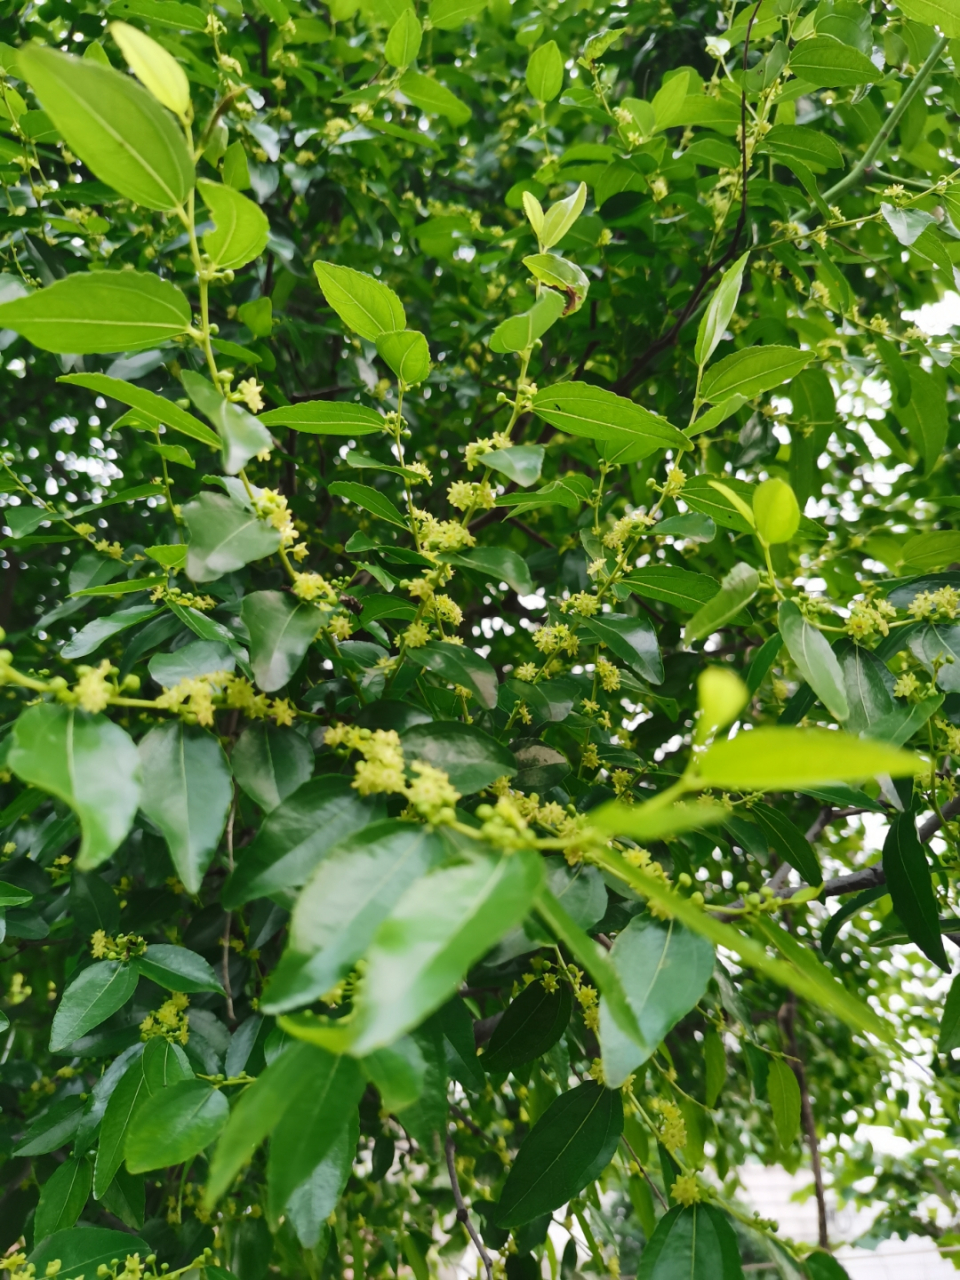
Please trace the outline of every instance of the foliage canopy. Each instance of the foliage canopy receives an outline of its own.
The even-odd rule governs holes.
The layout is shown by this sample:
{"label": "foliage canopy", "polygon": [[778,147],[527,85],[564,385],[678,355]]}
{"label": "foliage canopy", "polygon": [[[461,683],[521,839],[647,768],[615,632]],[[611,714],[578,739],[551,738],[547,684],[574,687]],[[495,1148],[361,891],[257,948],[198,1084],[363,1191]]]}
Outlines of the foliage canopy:
{"label": "foliage canopy", "polygon": [[[960,257],[959,0],[549,3],[526,0],[220,0],[49,0],[0,6],[0,316],[3,514],[0,944],[4,973],[0,1078],[0,1250],[16,1280],[204,1271],[209,1279],[428,1277],[450,1262],[510,1280],[600,1275],[741,1277],[750,1260],[814,1280],[845,1275],[829,1250],[823,1183],[878,1210],[871,1238],[922,1233],[953,1246],[960,986],[947,990],[957,919],[960,597],[954,340],[926,334],[910,317],[952,287]],[[736,1171],[749,1159],[813,1169],[820,1240],[796,1243],[742,1206]],[[894,1162],[862,1140],[865,1123],[909,1139],[909,1154]]]}

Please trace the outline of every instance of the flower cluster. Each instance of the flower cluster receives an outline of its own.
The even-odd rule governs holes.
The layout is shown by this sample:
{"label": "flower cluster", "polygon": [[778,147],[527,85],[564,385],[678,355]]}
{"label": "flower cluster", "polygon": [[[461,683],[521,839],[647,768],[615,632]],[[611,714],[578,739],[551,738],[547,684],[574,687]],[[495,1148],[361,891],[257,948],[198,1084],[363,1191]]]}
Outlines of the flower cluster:
{"label": "flower cluster", "polygon": [[202,612],[212,610],[216,605],[216,600],[208,595],[200,595],[162,584],[151,591],[151,600],[155,602],[164,601]]}
{"label": "flower cluster", "polygon": [[564,613],[571,612],[584,617],[592,617],[600,611],[601,603],[598,597],[585,591],[581,591],[560,602],[560,610]]}
{"label": "flower cluster", "polygon": [[[651,877],[663,883],[665,887],[670,887],[670,880],[662,865],[652,857],[648,850],[641,848],[623,850],[622,856],[627,863],[643,871]],[[670,919],[670,910],[649,899],[648,906],[650,914],[659,919]]]}
{"label": "flower cluster", "polygon": [[475,539],[469,531],[456,521],[440,521],[428,512],[414,508],[413,515],[417,528],[417,536],[422,553],[428,555],[438,552],[456,552],[475,546]]}
{"label": "flower cluster", "polygon": [[700,1201],[701,1195],[696,1175],[695,1173],[679,1175],[672,1185],[670,1195],[677,1203],[687,1207]]}
{"label": "flower cluster", "polygon": [[264,694],[256,692],[248,680],[231,672],[220,671],[201,676],[186,678],[171,688],[164,688],[155,704],[162,709],[174,711],[188,722],[210,727],[214,722],[214,712],[217,706],[239,710],[251,719],[273,718],[277,725],[287,726],[293,723],[295,710],[287,699],[270,699]]}
{"label": "flower cluster", "polygon": [[851,604],[849,617],[846,624],[846,632],[857,641],[871,638],[877,632],[886,637],[889,633],[889,621],[896,617],[896,608],[887,600],[865,601],[857,600]]}
{"label": "flower cluster", "polygon": [[619,670],[607,659],[602,656],[598,656],[596,662],[596,673],[603,689],[607,692],[616,692],[620,687],[621,679]]}
{"label": "flower cluster", "polygon": [[292,547],[297,539],[297,532],[285,496],[267,487],[256,493],[254,500],[254,508],[259,518],[272,525],[280,533],[281,547],[286,548]]}
{"label": "flower cluster", "polygon": [[403,747],[395,730],[373,730],[340,723],[327,728],[324,739],[326,746],[358,752],[361,758],[356,765],[353,786],[362,796],[384,792],[401,794],[406,797],[413,812],[432,825],[453,822],[455,807],[460,795],[452,785],[447,773],[421,760],[414,760],[410,767],[413,778],[407,783]]}
{"label": "flower cluster", "polygon": [[468,443],[465,449],[465,458],[467,469],[471,470],[478,465],[483,456],[490,452],[511,447],[512,442],[507,432],[497,432],[491,437],[484,438]]}
{"label": "flower cluster", "polygon": [[682,1114],[676,1104],[671,1101],[659,1098],[654,1098],[651,1103],[651,1109],[661,1116],[661,1127],[659,1139],[668,1151],[672,1151],[685,1147],[687,1140],[687,1133]]}
{"label": "flower cluster", "polygon": [[319,573],[307,572],[301,573],[294,573],[293,588],[293,593],[301,599],[307,601],[321,601],[325,603],[334,605],[338,603],[338,596],[334,587]]}
{"label": "flower cluster", "polygon": [[147,945],[142,937],[134,934],[111,936],[105,934],[104,930],[97,930],[92,934],[90,945],[93,958],[115,961],[127,961],[133,957],[146,953]]}
{"label": "flower cluster", "polygon": [[638,511],[633,511],[617,520],[604,536],[603,541],[604,546],[613,549],[620,550],[627,541],[654,525],[654,519],[645,513]]}
{"label": "flower cluster", "polygon": [[924,591],[917,594],[907,607],[907,611],[914,619],[955,619],[960,609],[960,592],[949,586],[944,586],[934,591]]}
{"label": "flower cluster", "polygon": [[452,506],[460,510],[485,509],[492,509],[496,504],[496,495],[488,481],[475,482],[463,481],[455,481],[448,488],[448,499]]}
{"label": "flower cluster", "polygon": [[187,1011],[190,1002],[186,994],[175,993],[155,1011],[147,1015],[140,1024],[141,1040],[146,1041],[155,1038],[164,1038],[171,1043],[187,1044],[189,1037],[189,1018]]}
{"label": "flower cluster", "polygon": [[555,655],[561,652],[566,652],[571,658],[579,652],[579,639],[571,630],[567,624],[556,624],[538,628],[533,634],[532,639],[535,646],[539,651],[549,656]]}

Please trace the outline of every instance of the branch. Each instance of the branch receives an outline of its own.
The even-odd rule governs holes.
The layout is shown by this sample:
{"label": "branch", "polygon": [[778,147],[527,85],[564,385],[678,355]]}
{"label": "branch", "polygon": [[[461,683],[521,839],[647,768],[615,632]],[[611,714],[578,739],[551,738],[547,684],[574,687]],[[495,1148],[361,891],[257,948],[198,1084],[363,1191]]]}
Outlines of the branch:
{"label": "branch", "polygon": [[795,1034],[795,1016],[797,999],[795,993],[791,993],[778,1012],[778,1021],[789,1056],[789,1064],[797,1080],[801,1097],[801,1116],[810,1152],[818,1211],[818,1226],[819,1244],[824,1249],[829,1249],[826,1202],[820,1156],[813,1112],[804,1069]]}
{"label": "branch", "polygon": [[[885,883],[886,879],[882,864],[878,864],[874,866],[839,877],[824,884],[821,895],[823,898],[869,889]],[[918,836],[921,843],[928,843],[944,824],[942,820],[947,820],[960,813],[960,795],[941,806],[940,814],[934,814],[918,829]]]}
{"label": "branch", "polygon": [[493,1274],[492,1262],[475,1227],[472,1223],[459,1184],[455,1164],[455,1149],[452,1135],[448,1133],[445,1144],[446,1161],[455,1202],[457,1207],[456,1217],[466,1228],[482,1260],[488,1280],[492,1280]]}

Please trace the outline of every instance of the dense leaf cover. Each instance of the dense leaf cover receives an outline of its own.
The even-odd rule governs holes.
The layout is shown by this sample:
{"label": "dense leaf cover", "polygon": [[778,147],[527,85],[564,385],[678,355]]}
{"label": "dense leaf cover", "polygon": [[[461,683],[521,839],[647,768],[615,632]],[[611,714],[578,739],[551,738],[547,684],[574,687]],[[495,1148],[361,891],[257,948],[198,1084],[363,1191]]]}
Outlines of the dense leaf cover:
{"label": "dense leaf cover", "polygon": [[[768,1261],[785,1276],[836,1280],[823,1184],[878,1211],[870,1239],[922,1233],[954,1246],[960,989],[946,983],[960,935],[955,891],[960,735],[960,583],[953,341],[921,330],[911,314],[952,287],[960,253],[959,0],[550,3],[527,0],[220,0],[49,0],[0,6],[0,346],[3,360],[0,801],[0,1248],[11,1276],[113,1277],[204,1269],[209,1279],[427,1277],[453,1262],[498,1279],[741,1277],[743,1263]],[[749,1159],[809,1170],[821,1217],[818,1241],[792,1242],[743,1206],[736,1172]],[[865,1123],[909,1140],[895,1162],[863,1140]]]}

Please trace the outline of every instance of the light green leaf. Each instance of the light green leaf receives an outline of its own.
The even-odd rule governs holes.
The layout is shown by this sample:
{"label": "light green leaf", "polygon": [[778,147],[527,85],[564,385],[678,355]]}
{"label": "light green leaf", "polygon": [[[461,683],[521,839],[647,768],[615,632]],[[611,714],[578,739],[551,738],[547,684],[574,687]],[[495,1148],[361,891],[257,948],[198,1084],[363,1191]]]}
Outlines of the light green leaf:
{"label": "light green leaf", "polygon": [[345,498],[377,517],[407,530],[407,521],[389,498],[373,487],[347,481],[337,481],[327,487],[331,495]]}
{"label": "light green leaf", "polygon": [[694,423],[685,428],[685,433],[691,438],[705,431],[711,430],[724,422],[746,403],[746,398],[740,395],[735,395],[709,409],[698,417]]}
{"label": "light green leaf", "polygon": [[732,353],[707,370],[702,380],[701,391],[702,399],[714,404],[721,403],[737,394],[750,399],[765,391],[778,387],[801,371],[814,358],[814,353],[787,346],[763,345],[743,349]]}
{"label": "light green leaf", "polygon": [[842,671],[836,656],[822,632],[804,619],[798,607],[792,601],[783,601],[779,607],[778,624],[786,646],[801,675],[836,719],[844,721],[850,716]]}
{"label": "light green leaf", "polygon": [[189,81],[181,65],[164,47],[136,28],[124,22],[112,22],[108,28],[130,68],[148,91],[165,107],[183,119],[188,117],[191,108]]}
{"label": "light green leaf", "polygon": [[580,308],[589,290],[589,280],[585,273],[574,263],[553,253],[540,253],[525,257],[522,262],[537,280],[564,294],[567,310],[574,312]]}
{"label": "light green leaf", "polygon": [[216,449],[220,447],[220,438],[204,424],[173,402],[145,388],[102,374],[73,374],[60,377],[56,381],[83,387],[97,394],[111,398],[142,412],[152,419]]}
{"label": "light green leaf", "polygon": [[926,25],[939,27],[943,34],[952,38],[960,37],[960,8],[955,0],[905,0],[901,5],[898,0],[898,6],[908,17]]}
{"label": "light green leaf", "polygon": [[454,127],[464,124],[472,117],[471,109],[453,92],[434,78],[409,69],[401,78],[398,86],[401,93],[417,107],[428,115],[438,115],[446,117]]}
{"label": "light green leaf", "polygon": [[158,615],[160,611],[155,605],[139,605],[118,610],[114,613],[91,621],[74,634],[61,649],[61,657],[72,661],[85,657],[94,652],[107,640],[127,629]]}
{"label": "light green leaf", "polygon": [[623,1109],[619,1090],[599,1086],[590,1080],[556,1098],[533,1127],[517,1153],[500,1196],[496,1222],[501,1228],[515,1228],[557,1210],[599,1177],[613,1158],[623,1129]]}
{"label": "light green leaf", "polygon": [[92,715],[61,705],[39,704],[22,712],[13,729],[14,744],[7,757],[7,766],[23,780],[53,794],[73,809],[80,821],[82,837],[76,865],[79,870],[89,870],[103,862],[119,846],[131,827],[140,798],[140,766],[136,748],[128,733],[102,715]]}
{"label": "light green leaf", "polygon": [[671,1028],[695,1006],[705,991],[714,968],[714,950],[707,940],[674,921],[663,922],[635,917],[617,936],[610,953],[610,960],[618,974],[647,1046],[643,1049],[620,1029],[602,998],[600,1008],[600,1041],[605,1081],[610,1088],[617,1088],[643,1063],[649,1059]]}
{"label": "light green leaf", "polygon": [[862,52],[829,36],[816,36],[797,43],[790,57],[790,69],[798,79],[816,88],[834,88],[876,83],[883,78],[883,72]]}
{"label": "light green leaf", "polygon": [[252,843],[241,852],[237,866],[224,887],[222,899],[226,909],[232,910],[255,898],[297,889],[306,882],[317,863],[338,843],[384,815],[375,800],[360,796],[347,778],[328,774],[303,783],[268,815]]}
{"label": "light green leaf", "polygon": [[416,331],[405,330],[382,334],[376,339],[377,351],[397,377],[403,386],[411,387],[424,381],[430,372],[431,364],[428,344],[423,334]]}
{"label": "light green leaf", "polygon": [[622,581],[631,591],[642,597],[667,603],[687,612],[695,612],[718,593],[717,581],[708,575],[668,565],[653,564],[631,571]]}
{"label": "light green leaf", "polygon": [[190,894],[197,894],[218,845],[232,799],[232,788],[228,762],[218,739],[199,727],[185,725],[179,720],[155,726],[142,740],[139,747],[143,778],[141,808],[164,835],[178,876]]}
{"label": "light green leaf", "polygon": [[237,661],[227,645],[217,641],[197,640],[181,646],[171,653],[159,653],[152,656],[148,664],[148,669],[152,678],[164,688],[172,688],[183,680],[201,677],[224,671],[233,672]]}
{"label": "light green leaf", "polygon": [[920,757],[874,740],[854,738],[841,731],[815,729],[805,730],[780,727],[767,727],[741,732],[733,739],[715,743],[699,758],[700,785],[742,791],[794,790],[813,785],[862,780],[885,773],[893,777],[909,777],[922,772],[926,765]]}
{"label": "light green leaf", "polygon": [[419,879],[404,893],[378,931],[366,956],[365,981],[349,1023],[330,1023],[304,1015],[282,1017],[281,1024],[290,1034],[363,1056],[394,1041],[444,1003],[454,991],[469,967],[527,914],[542,880],[542,864],[539,855],[523,850],[496,861],[480,857],[474,863],[437,870]]}
{"label": "light green leaf", "polygon": [[266,426],[288,426],[296,430],[317,434],[340,434],[356,436],[384,431],[384,418],[376,411],[357,404],[318,400],[304,402],[267,411],[259,415],[259,421]]}
{"label": "light green leaf", "polygon": [[18,69],[33,89],[67,145],[99,179],[129,199],[149,209],[171,211],[184,206],[194,180],[194,166],[179,128],[149,92],[119,71],[89,59],[80,59],[34,42],[18,50]]}
{"label": "light green leaf", "polygon": [[536,101],[543,103],[550,102],[559,95],[563,82],[563,60],[556,42],[552,40],[537,48],[529,58],[526,74],[527,87]]}
{"label": "light green leaf", "polygon": [[231,186],[200,179],[197,183],[197,188],[215,223],[215,230],[207,231],[203,237],[203,248],[219,270],[233,270],[241,268],[261,254],[266,245],[270,229],[267,218],[256,204]]}
{"label": "light green leaf", "polygon": [[443,859],[444,844],[438,835],[424,828],[393,820],[377,823],[341,841],[318,866],[297,901],[291,921],[290,947],[273,976],[262,1005],[267,1012],[277,1013],[300,1007],[332,990],[364,952],[379,927],[407,888]]}
{"label": "light green leaf", "polygon": [[423,1054],[414,1037],[406,1035],[389,1047],[377,1051],[360,1060],[360,1067],[364,1074],[374,1085],[380,1094],[382,1106],[391,1113],[399,1111],[415,1103],[423,1091],[427,1067]]}
{"label": "light green leaf", "polygon": [[245,595],[241,607],[241,616],[250,636],[250,659],[258,685],[266,692],[274,692],[287,684],[300,666],[326,615],[310,602],[298,600],[286,593],[275,591],[261,591]]}
{"label": "light green leaf", "polygon": [[415,61],[420,50],[423,33],[421,25],[413,9],[405,8],[390,30],[385,46],[384,57],[391,66],[403,70]]}
{"label": "light green leaf", "polygon": [[190,536],[186,562],[187,573],[194,582],[202,583],[215,580],[242,567],[249,562],[261,559],[276,552],[280,544],[280,533],[271,525],[258,517],[254,511],[228,495],[204,491],[183,507],[182,515]]}
{"label": "light green leaf", "polygon": [[689,439],[664,419],[626,398],[587,383],[567,382],[539,391],[532,403],[533,410],[553,426],[570,434],[618,444],[635,443],[642,446],[645,456],[663,448],[686,449],[691,448]]}
{"label": "light green leaf", "polygon": [[684,643],[688,645],[710,635],[733,619],[756,594],[760,585],[759,575],[753,567],[740,562],[722,579],[719,590],[693,616],[684,630]]}
{"label": "light green leaf", "polygon": [[278,727],[270,724],[254,723],[246,727],[235,744],[231,756],[231,765],[237,785],[268,814],[312,776],[314,763],[314,751],[307,739],[293,729]]}
{"label": "light green leaf", "polygon": [[374,341],[383,334],[404,330],[407,324],[403,307],[394,291],[373,277],[349,268],[327,263],[314,262],[314,270],[327,301],[346,326],[370,341]]}
{"label": "light green leaf", "polygon": [[587,188],[585,182],[580,182],[572,195],[553,204],[543,216],[542,224],[537,233],[541,246],[545,250],[562,241],[580,217],[586,202]]}
{"label": "light green leaf", "polygon": [[745,253],[725,271],[701,319],[694,350],[694,357],[700,366],[706,365],[724,334],[734,313],[741,288],[743,272],[750,253]]}
{"label": "light green leaf", "polygon": [[189,1079],[180,1081],[151,1098],[150,1105],[139,1108],[132,1120],[125,1145],[126,1166],[130,1172],[136,1173],[182,1164],[190,1160],[214,1141],[226,1124],[230,1113],[229,1105],[223,1093],[204,1080]]}
{"label": "light green leaf", "polygon": [[505,353],[526,351],[559,319],[565,309],[566,301],[563,295],[553,290],[544,292],[529,310],[511,317],[500,323],[490,336],[489,342],[490,350],[496,353]]}
{"label": "light green leaf", "polygon": [[263,424],[239,404],[228,401],[206,378],[192,371],[184,371],[181,376],[184,388],[192,401],[216,428],[221,442],[223,467],[229,475],[238,474],[251,459],[264,450],[269,451],[273,445],[272,437]]}
{"label": "light green leaf", "polygon": [[203,957],[183,946],[151,943],[144,954],[132,961],[140,974],[168,990],[187,993],[208,992],[223,993],[223,988],[212,967]]}
{"label": "light green leaf", "polygon": [[102,271],[94,273],[76,272],[34,293],[0,304],[0,325],[20,333],[39,349],[61,353],[85,354],[130,351],[153,346],[183,334],[191,325],[189,302],[176,286],[155,276],[132,271]]}
{"label": "light green leaf", "polygon": [[778,478],[771,478],[758,485],[753,494],[753,514],[759,536],[770,546],[790,542],[799,527],[801,515],[796,495],[788,483]]}
{"label": "light green leaf", "polygon": [[601,831],[628,836],[639,841],[650,842],[688,830],[698,830],[724,821],[729,813],[724,806],[711,801],[680,803],[663,808],[652,802],[642,805],[627,805],[613,800],[590,812],[590,823]]}
{"label": "light green leaf", "polygon": [[411,726],[402,733],[401,741],[407,761],[421,760],[447,773],[453,786],[464,796],[484,789],[500,777],[511,776],[517,772],[517,762],[511,751],[475,726],[453,721],[438,721]]}
{"label": "light green leaf", "polygon": [[456,30],[465,23],[478,17],[486,6],[487,0],[430,0],[429,15],[432,26],[442,30]]}
{"label": "light green leaf", "polygon": [[917,534],[909,538],[903,547],[902,560],[906,566],[926,572],[947,566],[960,558],[960,531],[942,530],[928,533]]}
{"label": "light green leaf", "polygon": [[775,1059],[770,1062],[767,1080],[767,1094],[773,1113],[774,1122],[780,1144],[785,1148],[791,1146],[799,1133],[801,1106],[801,1097],[799,1085],[791,1067],[783,1059]]}
{"label": "light green leaf", "polygon": [[426,645],[408,650],[407,656],[409,660],[433,672],[451,684],[459,684],[471,690],[481,706],[489,710],[496,706],[498,694],[498,683],[495,669],[487,661],[465,645],[456,645],[447,642],[431,641]]}
{"label": "light green leaf", "polygon": [[56,1053],[61,1052],[82,1036],[99,1025],[124,1005],[136,991],[139,974],[132,965],[117,961],[98,961],[80,971],[64,992],[53,1019],[50,1038],[50,1051]]}

